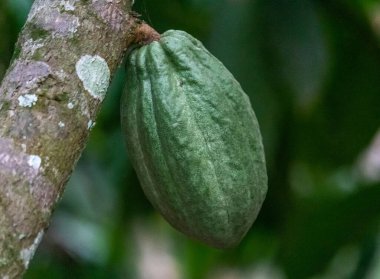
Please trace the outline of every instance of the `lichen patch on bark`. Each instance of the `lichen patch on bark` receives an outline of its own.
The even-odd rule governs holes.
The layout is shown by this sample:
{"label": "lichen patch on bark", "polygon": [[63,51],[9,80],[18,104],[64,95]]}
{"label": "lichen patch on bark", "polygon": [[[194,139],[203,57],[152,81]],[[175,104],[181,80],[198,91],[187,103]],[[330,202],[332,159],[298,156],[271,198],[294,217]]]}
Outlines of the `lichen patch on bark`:
{"label": "lichen patch on bark", "polygon": [[60,2],[61,8],[62,6],[65,11],[74,11],[75,9],[75,2],[76,4],[77,0],[67,1],[69,0],[63,0]]}
{"label": "lichen patch on bark", "polygon": [[32,245],[27,248],[21,250],[20,253],[20,259],[22,260],[25,267],[26,268],[27,268],[30,262],[30,261],[34,254],[38,246],[42,239],[44,232],[42,231],[40,231],[37,236],[34,240],[32,244]]}
{"label": "lichen patch on bark", "polygon": [[94,9],[98,15],[105,23],[110,25],[116,31],[120,31],[125,24],[126,20],[128,19],[126,14],[123,9],[121,1],[117,0],[111,0],[103,1],[93,0],[92,3]]}
{"label": "lichen patch on bark", "polygon": [[71,102],[70,101],[67,105],[67,108],[71,110],[72,109],[74,108],[74,104]]}
{"label": "lichen patch on bark", "polygon": [[95,128],[96,122],[91,121],[93,120],[89,120],[87,126],[87,127],[90,131],[94,126]]}
{"label": "lichen patch on bark", "polygon": [[24,94],[26,95],[19,96],[18,99],[19,105],[23,107],[31,107],[37,103],[38,97],[34,94]]}
{"label": "lichen patch on bark", "polygon": [[80,59],[76,64],[76,72],[79,78],[82,82],[85,89],[89,92],[91,96],[102,101],[106,94],[110,81],[110,70],[106,61],[101,57],[97,55],[93,56],[87,55],[83,55]]}
{"label": "lichen patch on bark", "polygon": [[29,91],[29,90],[34,88],[38,83],[42,81],[50,75],[51,71],[50,67],[47,63],[38,61],[20,61],[14,66],[14,70],[11,72],[15,74],[10,76],[10,82],[17,88],[21,86],[25,88],[25,91]]}
{"label": "lichen patch on bark", "polygon": [[35,11],[33,8],[29,15],[28,19],[33,20],[35,29],[37,30],[41,30],[42,34],[45,35],[43,31],[48,31],[52,37],[72,37],[77,31],[80,25],[79,18],[74,15],[67,12],[68,10],[72,13],[74,6],[67,1],[65,2],[61,2],[54,10],[49,2],[44,5],[39,6]]}
{"label": "lichen patch on bark", "polygon": [[34,169],[35,170],[39,170],[39,169],[41,165],[41,161],[42,161],[40,157],[37,155],[30,155],[28,159],[28,165]]}
{"label": "lichen patch on bark", "polygon": [[36,51],[44,46],[43,41],[44,40],[38,39],[35,42],[33,39],[29,39],[23,44],[22,51],[25,53],[23,54],[27,54],[27,53],[32,56],[34,55]]}

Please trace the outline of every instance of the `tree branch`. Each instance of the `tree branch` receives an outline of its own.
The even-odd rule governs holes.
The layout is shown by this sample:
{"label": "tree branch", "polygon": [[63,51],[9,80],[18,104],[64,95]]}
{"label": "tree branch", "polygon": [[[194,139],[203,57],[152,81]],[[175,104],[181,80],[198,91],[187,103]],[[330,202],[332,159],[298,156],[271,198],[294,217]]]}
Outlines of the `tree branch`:
{"label": "tree branch", "polygon": [[64,190],[64,186],[83,150],[90,131],[105,95],[111,77],[120,63],[127,47],[134,40],[135,32],[140,22],[129,15],[132,0],[36,0],[20,35],[11,65],[0,87],[0,278],[8,279],[21,277],[28,265],[48,225],[52,211]]}

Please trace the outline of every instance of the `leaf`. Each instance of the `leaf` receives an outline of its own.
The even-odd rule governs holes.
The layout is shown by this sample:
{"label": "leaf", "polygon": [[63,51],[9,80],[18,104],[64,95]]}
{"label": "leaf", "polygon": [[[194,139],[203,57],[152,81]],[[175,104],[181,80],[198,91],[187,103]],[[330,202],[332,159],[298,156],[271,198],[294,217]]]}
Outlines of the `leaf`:
{"label": "leaf", "polygon": [[299,204],[289,219],[286,232],[282,238],[282,243],[280,259],[289,278],[308,278],[323,270],[327,265],[340,247],[349,244],[361,242],[367,237],[376,233],[379,224],[380,216],[380,204],[377,199],[380,195],[380,185],[375,185],[371,186],[362,186],[360,190],[345,198],[338,199],[322,200],[314,198]]}

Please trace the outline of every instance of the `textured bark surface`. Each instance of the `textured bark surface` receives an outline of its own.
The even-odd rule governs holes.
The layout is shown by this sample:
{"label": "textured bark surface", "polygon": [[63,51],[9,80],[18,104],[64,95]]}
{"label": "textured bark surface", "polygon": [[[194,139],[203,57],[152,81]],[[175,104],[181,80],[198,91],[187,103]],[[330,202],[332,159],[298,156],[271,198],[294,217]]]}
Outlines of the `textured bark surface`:
{"label": "textured bark surface", "polygon": [[52,210],[62,194],[65,185],[84,147],[90,131],[105,95],[111,77],[121,61],[129,42],[133,40],[137,22],[129,13],[132,0],[36,0],[20,35],[11,65],[0,87],[0,279],[20,278],[28,265],[48,225]]}

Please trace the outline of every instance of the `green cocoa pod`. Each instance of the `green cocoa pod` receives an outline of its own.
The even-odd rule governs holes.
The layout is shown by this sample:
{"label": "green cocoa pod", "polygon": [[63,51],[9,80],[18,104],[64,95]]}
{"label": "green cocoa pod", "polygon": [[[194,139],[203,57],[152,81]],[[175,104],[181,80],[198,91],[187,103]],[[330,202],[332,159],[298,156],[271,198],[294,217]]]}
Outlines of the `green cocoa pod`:
{"label": "green cocoa pod", "polygon": [[256,218],[267,193],[267,178],[263,147],[258,123],[248,98],[239,84],[221,62],[208,52],[200,42],[185,32],[171,30],[164,33],[159,40],[131,52],[127,62],[126,88],[121,103],[121,114],[122,128],[126,141],[128,153],[146,195],[153,205],[171,225],[187,235],[215,247],[224,248],[236,246],[247,232]]}

